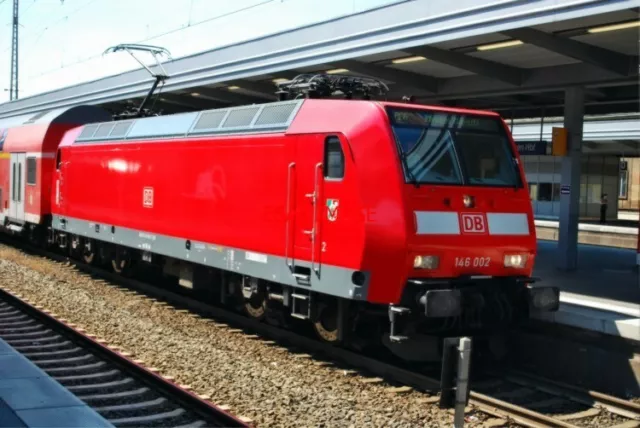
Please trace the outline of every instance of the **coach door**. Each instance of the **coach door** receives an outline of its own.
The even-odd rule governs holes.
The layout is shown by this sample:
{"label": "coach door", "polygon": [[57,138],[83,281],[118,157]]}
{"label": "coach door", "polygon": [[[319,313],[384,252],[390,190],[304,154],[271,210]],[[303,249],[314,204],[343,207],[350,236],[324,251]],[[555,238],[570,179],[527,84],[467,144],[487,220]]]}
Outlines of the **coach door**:
{"label": "coach door", "polygon": [[11,156],[10,182],[11,196],[9,204],[9,217],[14,220],[25,221],[25,211],[24,200],[25,188],[26,166],[26,153],[12,153]]}
{"label": "coach door", "polygon": [[54,175],[55,179],[54,199],[54,203],[58,208],[58,212],[64,212],[64,173],[62,169],[62,153],[60,149],[58,149],[56,155],[56,171]]}
{"label": "coach door", "polygon": [[320,136],[304,136],[297,139],[295,147],[294,161],[288,164],[288,186],[287,211],[288,215],[287,246],[287,263],[296,277],[301,280],[309,280],[312,273],[318,274],[320,269],[320,245],[321,239],[320,218],[322,205],[323,177],[323,156],[324,138]]}

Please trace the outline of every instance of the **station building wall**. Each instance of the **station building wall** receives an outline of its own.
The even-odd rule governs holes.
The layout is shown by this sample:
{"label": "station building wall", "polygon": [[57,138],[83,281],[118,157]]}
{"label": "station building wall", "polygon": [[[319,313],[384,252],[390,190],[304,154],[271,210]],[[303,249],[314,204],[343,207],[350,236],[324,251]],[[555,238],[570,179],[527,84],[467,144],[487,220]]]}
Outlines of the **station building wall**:
{"label": "station building wall", "polygon": [[[579,204],[579,215],[581,219],[598,219],[600,215],[600,203],[602,194],[607,194],[608,200],[607,219],[617,219],[619,206],[618,201],[620,182],[620,157],[616,156],[590,155],[584,155],[581,160],[581,178]],[[560,209],[561,157],[542,155],[521,155],[529,186],[529,190],[535,216],[542,219],[546,218],[553,219],[559,217]]]}

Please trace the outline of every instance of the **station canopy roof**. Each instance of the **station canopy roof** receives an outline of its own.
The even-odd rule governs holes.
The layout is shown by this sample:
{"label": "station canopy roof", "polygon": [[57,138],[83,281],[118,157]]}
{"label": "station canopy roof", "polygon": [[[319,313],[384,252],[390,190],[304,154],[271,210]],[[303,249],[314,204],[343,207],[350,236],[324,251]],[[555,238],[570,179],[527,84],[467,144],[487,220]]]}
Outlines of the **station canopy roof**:
{"label": "station canopy roof", "polygon": [[[415,0],[395,3],[389,6],[220,48],[167,62],[163,65],[170,75],[154,105],[165,114],[277,100],[275,82],[309,72],[344,73],[378,78],[390,87],[388,98],[398,100],[411,94],[418,103],[486,109],[499,112],[506,120],[541,117],[563,117],[564,88],[577,85],[585,87],[585,115],[638,113],[640,100],[638,74],[639,0],[604,1],[592,0],[558,2],[554,0],[488,2],[484,0],[469,0],[457,2],[434,2]],[[0,118],[36,112],[73,104],[90,103],[118,111],[128,104],[139,104],[153,81],[145,69],[141,69],[0,105]]]}

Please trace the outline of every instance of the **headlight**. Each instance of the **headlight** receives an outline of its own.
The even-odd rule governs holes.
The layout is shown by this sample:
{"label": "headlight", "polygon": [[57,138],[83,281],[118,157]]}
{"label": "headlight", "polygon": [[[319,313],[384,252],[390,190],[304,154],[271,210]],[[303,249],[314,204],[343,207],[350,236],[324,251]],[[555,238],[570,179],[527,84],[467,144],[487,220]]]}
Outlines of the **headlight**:
{"label": "headlight", "polygon": [[439,257],[437,256],[423,255],[419,255],[414,257],[414,269],[428,269],[430,270],[437,269],[439,265]]}
{"label": "headlight", "polygon": [[527,254],[506,254],[504,257],[504,267],[509,268],[522,268],[526,265],[527,259]]}

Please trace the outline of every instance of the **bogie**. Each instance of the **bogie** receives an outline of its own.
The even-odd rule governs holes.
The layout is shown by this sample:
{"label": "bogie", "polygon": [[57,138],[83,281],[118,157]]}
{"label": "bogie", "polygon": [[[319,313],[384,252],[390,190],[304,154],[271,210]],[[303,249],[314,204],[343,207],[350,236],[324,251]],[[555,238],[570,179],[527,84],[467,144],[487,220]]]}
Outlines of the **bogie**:
{"label": "bogie", "polygon": [[96,245],[93,239],[87,238],[82,238],[82,258],[85,263],[90,265],[94,263],[96,259]]}
{"label": "bogie", "polygon": [[130,250],[124,247],[116,246],[112,251],[111,265],[114,272],[121,275],[128,275],[131,270],[132,259]]}
{"label": "bogie", "polygon": [[143,260],[144,252],[76,235],[54,231],[49,239],[58,243],[58,251],[69,254],[73,259],[89,264],[98,265],[106,261],[106,266],[119,274],[132,276],[136,268],[153,269],[166,278],[174,278],[177,285],[203,298],[205,302],[221,304],[260,321],[286,328],[292,325],[286,318],[301,319],[313,328],[318,339],[332,344],[346,344],[345,338],[349,332],[340,333],[341,326],[346,330],[350,328],[349,321],[355,319],[354,315],[347,312],[348,301],[322,296],[315,293],[302,293],[291,288],[252,277],[209,268],[196,264],[156,255],[153,262],[137,265],[131,262],[135,259]]}
{"label": "bogie", "polygon": [[267,307],[267,296],[266,287],[256,278],[249,277],[245,276],[243,279],[244,283],[242,287],[242,292],[245,303],[245,312],[251,317],[258,320],[264,319]]}

